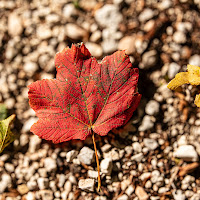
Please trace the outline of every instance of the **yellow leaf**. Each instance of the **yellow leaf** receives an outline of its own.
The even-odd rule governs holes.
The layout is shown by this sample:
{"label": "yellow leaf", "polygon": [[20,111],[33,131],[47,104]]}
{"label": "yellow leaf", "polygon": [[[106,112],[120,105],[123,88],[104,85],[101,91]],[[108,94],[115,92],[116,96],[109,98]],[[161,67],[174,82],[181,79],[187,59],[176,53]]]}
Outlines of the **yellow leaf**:
{"label": "yellow leaf", "polygon": [[174,90],[180,86],[184,84],[188,84],[190,83],[192,85],[200,85],[200,67],[192,65],[187,65],[187,72],[181,72],[176,75],[175,78],[170,81],[167,87],[172,90]]}
{"label": "yellow leaf", "polygon": [[200,85],[200,67],[192,65],[187,65],[188,75],[189,73],[188,77],[189,83],[192,85]]}
{"label": "yellow leaf", "polygon": [[174,90],[180,86],[184,84],[189,83],[188,78],[188,72],[181,72],[177,74],[176,74],[175,78],[170,81],[167,87],[172,90]]}
{"label": "yellow leaf", "polygon": [[9,144],[14,141],[14,135],[11,131],[10,129],[10,125],[13,120],[15,117],[14,113],[13,115],[12,115],[6,119],[1,121],[0,122],[0,153],[2,152],[5,147]]}
{"label": "yellow leaf", "polygon": [[197,107],[200,107],[200,95],[196,95],[194,103],[195,103]]}

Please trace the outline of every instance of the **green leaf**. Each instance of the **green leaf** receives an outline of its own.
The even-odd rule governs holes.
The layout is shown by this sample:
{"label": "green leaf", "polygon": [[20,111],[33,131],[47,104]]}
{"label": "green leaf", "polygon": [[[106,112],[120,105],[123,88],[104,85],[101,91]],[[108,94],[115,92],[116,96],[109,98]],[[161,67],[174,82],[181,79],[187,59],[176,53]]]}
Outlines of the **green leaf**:
{"label": "green leaf", "polygon": [[14,135],[11,131],[10,129],[10,125],[13,120],[15,117],[14,113],[13,115],[12,115],[6,119],[1,121],[0,122],[0,153],[2,152],[4,148],[12,142],[14,141]]}
{"label": "green leaf", "polygon": [[0,120],[2,120],[6,119],[7,115],[7,109],[5,105],[6,104],[0,103]]}

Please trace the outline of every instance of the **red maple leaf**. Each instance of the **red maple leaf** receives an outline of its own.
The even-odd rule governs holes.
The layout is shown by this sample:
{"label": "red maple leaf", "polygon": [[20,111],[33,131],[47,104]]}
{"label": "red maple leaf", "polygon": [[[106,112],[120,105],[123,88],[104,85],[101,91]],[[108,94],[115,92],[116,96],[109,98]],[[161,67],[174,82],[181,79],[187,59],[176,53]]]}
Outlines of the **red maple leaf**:
{"label": "red maple leaf", "polygon": [[36,113],[39,119],[31,128],[32,132],[42,138],[48,140],[52,140],[55,144],[73,139],[79,139],[83,140],[93,132],[99,135],[104,136],[112,129],[126,124],[139,104],[141,96],[136,90],[139,75],[137,68],[133,68],[128,56],[126,55],[124,51],[118,51],[112,55],[104,58],[100,64],[93,56],[92,58],[90,53],[82,43],[81,47],[72,44],[72,48],[66,48],[61,52],[57,53],[55,57],[55,63],[57,71],[56,79],[46,79],[35,82],[29,85],[29,102],[31,107]]}

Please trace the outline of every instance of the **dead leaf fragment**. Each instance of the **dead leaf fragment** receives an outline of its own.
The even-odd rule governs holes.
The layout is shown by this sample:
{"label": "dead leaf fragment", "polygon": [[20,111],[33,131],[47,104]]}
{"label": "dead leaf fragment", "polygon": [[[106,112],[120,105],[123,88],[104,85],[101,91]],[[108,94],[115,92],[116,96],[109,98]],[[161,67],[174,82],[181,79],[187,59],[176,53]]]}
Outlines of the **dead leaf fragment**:
{"label": "dead leaf fragment", "polygon": [[0,153],[2,152],[4,148],[12,142],[14,141],[14,135],[11,131],[10,129],[10,125],[14,119],[15,117],[14,113],[13,115],[12,115],[6,119],[1,121],[0,122]]}

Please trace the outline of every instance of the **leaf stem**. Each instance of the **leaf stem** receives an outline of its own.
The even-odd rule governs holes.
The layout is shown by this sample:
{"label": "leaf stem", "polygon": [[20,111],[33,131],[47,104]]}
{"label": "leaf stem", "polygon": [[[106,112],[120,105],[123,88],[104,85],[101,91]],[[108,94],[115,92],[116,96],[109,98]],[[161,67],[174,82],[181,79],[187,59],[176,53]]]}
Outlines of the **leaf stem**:
{"label": "leaf stem", "polygon": [[98,174],[98,186],[97,191],[100,191],[101,183],[100,172],[99,161],[97,151],[95,140],[94,132],[93,131],[92,137],[95,151],[96,159]]}

